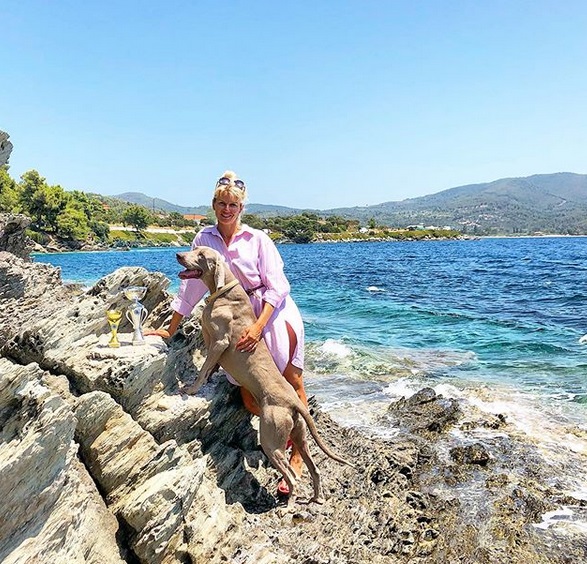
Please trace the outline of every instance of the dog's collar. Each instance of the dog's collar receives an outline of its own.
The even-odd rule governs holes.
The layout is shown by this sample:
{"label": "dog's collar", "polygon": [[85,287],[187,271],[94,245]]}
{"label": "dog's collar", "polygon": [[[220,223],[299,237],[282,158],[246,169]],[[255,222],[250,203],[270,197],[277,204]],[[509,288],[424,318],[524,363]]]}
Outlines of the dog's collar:
{"label": "dog's collar", "polygon": [[205,304],[209,304],[238,284],[240,282],[236,278],[215,292],[211,294],[205,299]]}

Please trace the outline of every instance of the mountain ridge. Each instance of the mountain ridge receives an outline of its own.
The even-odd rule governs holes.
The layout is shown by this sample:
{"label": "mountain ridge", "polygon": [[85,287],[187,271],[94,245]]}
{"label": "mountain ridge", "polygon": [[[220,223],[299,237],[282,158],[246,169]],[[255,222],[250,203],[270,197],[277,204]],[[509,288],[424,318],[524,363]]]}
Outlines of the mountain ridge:
{"label": "mountain ridge", "polygon": [[[525,177],[503,178],[488,182],[453,187],[428,195],[396,201],[389,201],[373,205],[324,209],[300,208],[251,203],[246,206],[247,213],[268,217],[278,215],[294,215],[306,212],[324,216],[336,215],[361,221],[375,220],[378,224],[399,227],[417,224],[442,226],[449,225],[462,231],[484,234],[520,234],[537,232],[552,233],[587,234],[587,175],[568,172],[559,172],[548,174],[537,174]],[[141,193],[127,192],[112,197],[150,208],[178,212],[184,214],[206,214],[210,212],[210,206],[181,207],[158,198],[150,198]]]}

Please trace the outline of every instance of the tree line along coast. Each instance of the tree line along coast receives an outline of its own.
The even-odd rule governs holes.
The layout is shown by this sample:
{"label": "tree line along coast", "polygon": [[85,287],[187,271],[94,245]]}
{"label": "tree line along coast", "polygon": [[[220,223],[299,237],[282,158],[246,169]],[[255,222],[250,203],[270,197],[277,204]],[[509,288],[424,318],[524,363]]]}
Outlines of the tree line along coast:
{"label": "tree line along coast", "polygon": [[[89,250],[161,246],[184,246],[190,244],[196,232],[204,226],[215,223],[212,210],[205,216],[185,216],[178,212],[151,209],[115,198],[76,190],[68,191],[59,185],[51,185],[35,170],[26,171],[17,182],[11,177],[7,165],[0,167],[0,213],[23,214],[32,219],[27,234],[36,243],[38,251]],[[277,242],[307,243],[318,242],[385,240],[413,240],[459,238],[461,233],[453,229],[417,226],[402,228],[378,224],[374,218],[364,221],[336,216],[322,216],[308,211],[295,215],[267,217],[244,213],[243,222],[255,228],[264,230]]]}

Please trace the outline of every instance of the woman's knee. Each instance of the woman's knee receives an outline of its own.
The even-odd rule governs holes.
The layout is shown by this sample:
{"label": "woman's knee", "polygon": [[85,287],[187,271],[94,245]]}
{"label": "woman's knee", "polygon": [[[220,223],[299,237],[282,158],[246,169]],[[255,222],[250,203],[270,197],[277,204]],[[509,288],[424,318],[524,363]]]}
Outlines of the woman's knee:
{"label": "woman's knee", "polygon": [[301,370],[290,363],[287,366],[283,373],[283,375],[286,380],[293,388],[298,396],[302,400],[304,404],[307,404],[307,399],[303,381],[303,376]]}
{"label": "woman's knee", "polygon": [[303,376],[301,370],[290,363],[289,363],[284,370],[283,375],[288,382],[296,389],[303,388]]}

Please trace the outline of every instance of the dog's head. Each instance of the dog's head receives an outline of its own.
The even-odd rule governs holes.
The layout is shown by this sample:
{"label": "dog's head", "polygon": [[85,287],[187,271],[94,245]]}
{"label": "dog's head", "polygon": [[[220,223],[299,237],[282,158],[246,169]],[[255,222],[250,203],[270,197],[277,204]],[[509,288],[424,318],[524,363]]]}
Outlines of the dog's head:
{"label": "dog's head", "polygon": [[177,261],[186,268],[178,274],[179,278],[183,280],[192,279],[201,279],[212,292],[217,290],[223,287],[225,283],[224,278],[224,262],[220,254],[216,251],[208,247],[199,246],[188,252],[176,253]]}

